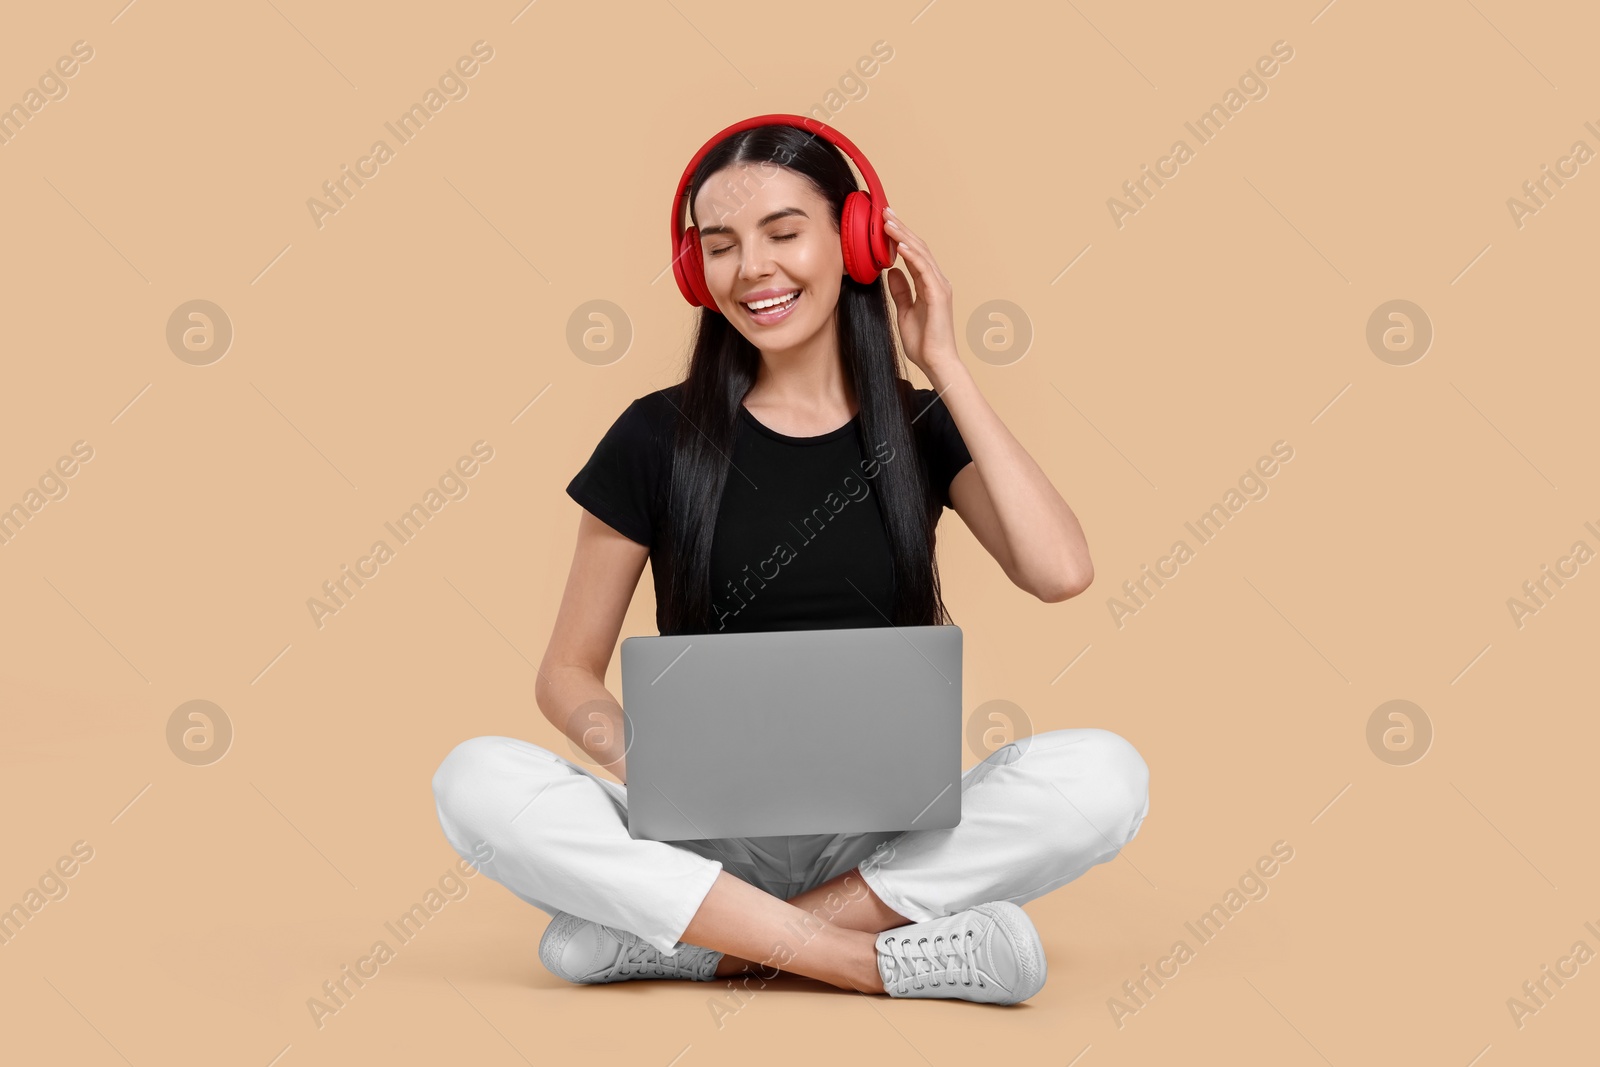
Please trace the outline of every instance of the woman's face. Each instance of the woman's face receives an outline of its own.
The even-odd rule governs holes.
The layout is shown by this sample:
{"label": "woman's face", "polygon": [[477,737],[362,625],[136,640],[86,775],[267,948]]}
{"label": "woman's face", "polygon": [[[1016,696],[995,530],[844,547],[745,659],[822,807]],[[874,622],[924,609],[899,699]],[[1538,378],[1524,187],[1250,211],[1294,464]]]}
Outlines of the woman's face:
{"label": "woman's face", "polygon": [[[763,353],[801,349],[826,330],[831,338],[844,271],[839,233],[833,224],[828,204],[805,178],[777,164],[741,164],[716,172],[695,196],[693,216],[699,226],[705,280],[720,312]],[[768,301],[787,297],[765,308],[751,309],[749,303]]]}

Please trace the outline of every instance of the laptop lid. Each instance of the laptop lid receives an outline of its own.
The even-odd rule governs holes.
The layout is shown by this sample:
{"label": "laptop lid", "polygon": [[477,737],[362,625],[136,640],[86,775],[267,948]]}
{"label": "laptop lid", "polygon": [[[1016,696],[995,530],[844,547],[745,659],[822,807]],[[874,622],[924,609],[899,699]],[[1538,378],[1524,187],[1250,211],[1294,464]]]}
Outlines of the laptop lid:
{"label": "laptop lid", "polygon": [[628,637],[620,643],[629,824],[632,837],[664,840],[949,828],[959,824],[961,791],[962,631],[953,625]]}

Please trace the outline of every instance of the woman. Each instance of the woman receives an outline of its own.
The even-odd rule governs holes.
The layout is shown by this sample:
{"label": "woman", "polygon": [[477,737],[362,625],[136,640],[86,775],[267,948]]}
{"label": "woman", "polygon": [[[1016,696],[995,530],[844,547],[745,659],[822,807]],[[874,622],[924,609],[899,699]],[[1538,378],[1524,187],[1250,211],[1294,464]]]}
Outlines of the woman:
{"label": "woman", "polygon": [[[1093,578],[1088,549],[1074,513],[984,399],[957,354],[950,286],[924,243],[878,201],[891,262],[902,255],[917,285],[893,267],[886,278],[906,354],[934,386],[915,391],[901,375],[883,285],[841,248],[841,215],[856,182],[836,145],[794,125],[743,126],[704,150],[688,187],[706,295],[686,380],[632,402],[567,489],[584,508],[567,586],[535,689],[540,710],[583,752],[627,783],[620,710],[603,681],[645,559],[651,559],[661,634],[946,623],[934,558],[934,526],[945,505],[955,510],[1016,586],[1048,603],[1078,595]],[[464,859],[493,852],[481,869],[551,917],[540,958],[558,976],[584,983],[655,977],[703,980],[780,968],[859,992],[1016,1004],[1042,988],[1047,970],[1039,936],[1020,906],[1112,858],[1136,834],[1148,808],[1148,769],[1132,744],[1105,729],[1054,729],[1004,746],[962,776],[962,822],[952,829],[664,842],[629,837],[625,788],[539,746],[508,737],[474,737],[449,753],[433,780],[442,829]],[[869,452],[883,458],[870,503],[811,512],[834,518],[803,542],[793,521]]]}

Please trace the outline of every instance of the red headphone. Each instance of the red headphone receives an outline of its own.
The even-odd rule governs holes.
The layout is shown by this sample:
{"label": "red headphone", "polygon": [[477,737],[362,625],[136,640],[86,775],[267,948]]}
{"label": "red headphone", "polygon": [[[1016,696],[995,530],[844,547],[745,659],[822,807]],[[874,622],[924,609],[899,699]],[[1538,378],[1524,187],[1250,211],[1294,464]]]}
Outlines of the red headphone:
{"label": "red headphone", "polygon": [[849,139],[831,127],[816,120],[796,115],[775,114],[755,117],[734,124],[712,137],[696,154],[684,171],[673,201],[671,225],[674,258],[671,264],[679,289],[691,305],[719,311],[706,284],[698,229],[692,225],[682,231],[688,199],[688,188],[695,171],[704,157],[724,138],[744,130],[765,125],[791,125],[824,138],[847,153],[865,177],[869,191],[854,190],[845,198],[840,223],[840,237],[846,273],[858,283],[869,284],[893,262],[881,212],[887,205],[886,196],[871,165]]}

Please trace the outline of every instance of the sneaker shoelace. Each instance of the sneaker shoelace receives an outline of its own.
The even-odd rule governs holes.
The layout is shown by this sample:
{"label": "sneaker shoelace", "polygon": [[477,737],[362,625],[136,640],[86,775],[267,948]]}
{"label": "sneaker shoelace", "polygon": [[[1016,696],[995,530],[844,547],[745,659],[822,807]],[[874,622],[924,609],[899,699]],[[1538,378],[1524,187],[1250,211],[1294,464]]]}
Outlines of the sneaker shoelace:
{"label": "sneaker shoelace", "polygon": [[[895,965],[895,980],[900,990],[904,991],[908,984],[919,990],[925,988],[924,977],[932,987],[947,985],[984,986],[981,975],[977,972],[973,958],[972,941],[976,933],[971,927],[951,938],[944,934],[916,939],[915,948],[910,938],[891,938],[886,948]],[[941,950],[939,942],[945,942],[947,947]]]}
{"label": "sneaker shoelace", "polygon": [[686,964],[675,962],[669,962],[650,944],[641,940],[637,940],[630,944],[625,945],[622,958],[619,962],[619,973],[623,975],[636,974],[647,974],[659,977],[675,977],[694,974],[694,969]]}

